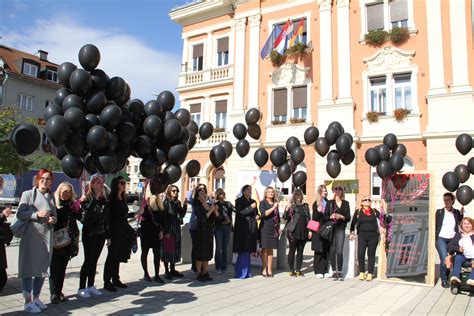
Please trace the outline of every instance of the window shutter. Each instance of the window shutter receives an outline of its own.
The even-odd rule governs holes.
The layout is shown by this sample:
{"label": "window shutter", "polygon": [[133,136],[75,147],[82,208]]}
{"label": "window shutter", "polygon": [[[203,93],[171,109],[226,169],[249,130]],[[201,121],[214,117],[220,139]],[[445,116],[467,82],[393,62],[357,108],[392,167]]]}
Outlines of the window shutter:
{"label": "window shutter", "polygon": [[391,1],[390,2],[390,10],[391,22],[406,20],[408,20],[408,16],[407,1],[405,0],[393,0]]}
{"label": "window shutter", "polygon": [[190,107],[190,113],[192,114],[197,113],[201,113],[201,104],[199,103],[195,104],[191,104]]}
{"label": "window shutter", "polygon": [[286,88],[284,89],[280,89],[274,90],[274,111],[273,115],[276,116],[283,116],[287,115],[287,90]]}
{"label": "window shutter", "polygon": [[226,113],[227,111],[227,100],[222,100],[220,101],[216,101],[215,104],[215,113]]}
{"label": "window shutter", "polygon": [[203,56],[203,44],[197,44],[199,45],[194,45],[193,48],[193,58],[198,58]]}
{"label": "window shutter", "polygon": [[229,50],[229,38],[228,37],[224,38],[218,39],[217,50],[218,53],[223,52],[228,52]]}
{"label": "window shutter", "polygon": [[383,7],[383,3],[379,3],[373,5],[367,6],[367,27],[368,31],[382,29],[384,28],[384,18]]}
{"label": "window shutter", "polygon": [[308,87],[305,86],[301,87],[294,87],[293,90],[293,108],[295,109],[302,108],[306,108],[307,106],[307,88]]}

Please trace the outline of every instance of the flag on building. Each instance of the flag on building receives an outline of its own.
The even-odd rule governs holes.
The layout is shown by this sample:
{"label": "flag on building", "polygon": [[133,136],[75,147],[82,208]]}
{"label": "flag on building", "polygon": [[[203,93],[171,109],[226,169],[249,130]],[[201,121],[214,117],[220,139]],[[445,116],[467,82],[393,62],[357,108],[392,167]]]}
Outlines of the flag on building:
{"label": "flag on building", "polygon": [[277,26],[274,26],[272,31],[266,41],[263,47],[262,47],[260,55],[261,55],[261,59],[262,59],[266,58],[273,49],[273,45],[277,37],[277,35],[280,30],[281,29]]}
{"label": "flag on building", "polygon": [[288,47],[292,47],[292,46],[300,41],[300,37],[301,37],[303,33],[304,23],[303,19],[301,19],[297,26],[295,31],[294,31],[292,36],[288,43]]}
{"label": "flag on building", "polygon": [[283,53],[286,48],[287,40],[288,30],[291,24],[290,20],[288,20],[282,29],[280,33],[276,39],[274,44],[273,46],[276,51],[281,54],[283,54]]}

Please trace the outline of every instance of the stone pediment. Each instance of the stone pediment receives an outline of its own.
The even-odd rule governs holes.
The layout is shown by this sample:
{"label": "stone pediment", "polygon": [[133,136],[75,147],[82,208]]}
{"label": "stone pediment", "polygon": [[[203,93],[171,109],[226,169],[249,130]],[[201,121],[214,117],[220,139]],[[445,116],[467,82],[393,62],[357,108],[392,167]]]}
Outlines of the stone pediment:
{"label": "stone pediment", "polygon": [[278,86],[283,86],[290,85],[301,84],[305,83],[309,69],[309,67],[303,67],[296,64],[290,63],[285,63],[275,71],[271,75],[273,85]]}
{"label": "stone pediment", "polygon": [[416,66],[410,61],[415,54],[415,52],[406,52],[394,47],[390,46],[386,46],[371,57],[364,59],[364,62],[367,66],[367,71],[372,72],[380,71],[384,71],[388,69],[399,68],[411,67]]}

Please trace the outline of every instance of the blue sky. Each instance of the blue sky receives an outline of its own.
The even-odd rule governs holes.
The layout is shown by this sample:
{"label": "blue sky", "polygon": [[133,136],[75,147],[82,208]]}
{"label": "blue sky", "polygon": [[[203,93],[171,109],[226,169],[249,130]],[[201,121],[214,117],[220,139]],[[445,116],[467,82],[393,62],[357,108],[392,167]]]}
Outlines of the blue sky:
{"label": "blue sky", "polygon": [[181,26],[171,21],[167,13],[177,5],[185,4],[188,0],[22,0],[0,0],[0,44],[16,48],[31,53],[41,49],[49,52],[48,60],[59,64],[68,60],[78,65],[77,54],[81,46],[87,43],[95,44],[101,50],[101,62],[98,66],[111,76],[122,76],[132,88],[132,97],[139,98],[145,102],[155,97],[151,94],[166,90],[174,91],[177,85],[182,53]]}

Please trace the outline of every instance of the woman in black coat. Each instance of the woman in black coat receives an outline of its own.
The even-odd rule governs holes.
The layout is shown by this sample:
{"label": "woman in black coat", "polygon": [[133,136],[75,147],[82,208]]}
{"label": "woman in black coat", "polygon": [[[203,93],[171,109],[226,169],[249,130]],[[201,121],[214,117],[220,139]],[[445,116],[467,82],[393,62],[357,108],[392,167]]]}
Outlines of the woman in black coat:
{"label": "woman in black coat", "polygon": [[7,280],[7,271],[6,273],[7,265],[7,259],[6,255],[5,244],[9,244],[13,236],[8,224],[6,224],[7,218],[9,216],[13,213],[11,207],[6,207],[0,214],[0,225],[3,225],[0,238],[0,293],[6,284]]}
{"label": "woman in black coat", "polygon": [[235,277],[243,279],[251,277],[250,254],[256,251],[257,241],[257,219],[259,219],[256,200],[251,199],[252,192],[252,188],[250,185],[246,185],[241,189],[242,196],[235,201],[236,214],[233,241],[233,252],[238,254],[237,260],[235,266]]}
{"label": "woman in black coat", "polygon": [[323,217],[323,222],[327,221],[328,218],[334,222],[330,252],[330,259],[333,272],[333,278],[336,280],[343,281],[344,279],[342,275],[343,261],[343,253],[345,238],[345,231],[347,224],[351,219],[349,202],[345,200],[344,189],[340,186],[336,186],[333,190],[335,198],[327,203],[325,213]]}
{"label": "woman in black coat", "polygon": [[[312,249],[314,252],[314,257],[313,266],[314,272],[318,278],[329,277],[328,270],[329,267],[328,262],[330,247],[330,241],[321,237],[318,232],[314,232],[311,239],[312,241]],[[312,206],[312,220],[316,221],[320,223],[321,228],[323,224],[323,217],[325,213],[327,202],[328,202],[327,197],[328,193],[327,189],[325,185],[319,185],[316,194],[316,199]],[[330,220],[328,215],[326,220]]]}

